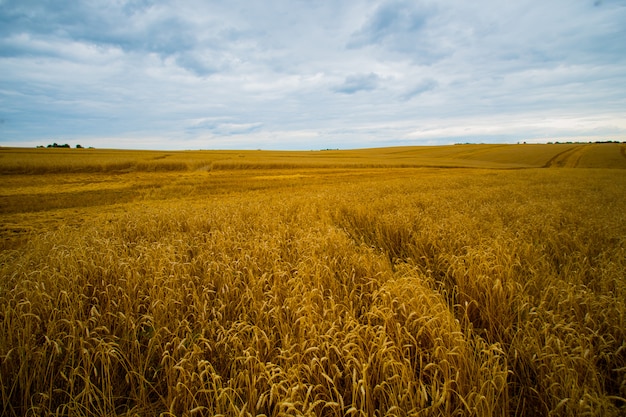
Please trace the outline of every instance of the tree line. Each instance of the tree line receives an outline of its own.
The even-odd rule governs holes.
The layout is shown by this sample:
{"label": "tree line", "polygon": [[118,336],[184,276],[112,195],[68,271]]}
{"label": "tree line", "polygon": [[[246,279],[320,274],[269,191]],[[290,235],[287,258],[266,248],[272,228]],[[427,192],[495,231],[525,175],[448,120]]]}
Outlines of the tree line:
{"label": "tree line", "polygon": [[[45,148],[70,148],[72,147],[68,144],[57,144],[56,142],[52,144],[48,144]],[[76,143],[75,148],[80,149],[84,148],[83,147],[82,145]],[[44,146],[37,146],[37,148],[44,148]]]}

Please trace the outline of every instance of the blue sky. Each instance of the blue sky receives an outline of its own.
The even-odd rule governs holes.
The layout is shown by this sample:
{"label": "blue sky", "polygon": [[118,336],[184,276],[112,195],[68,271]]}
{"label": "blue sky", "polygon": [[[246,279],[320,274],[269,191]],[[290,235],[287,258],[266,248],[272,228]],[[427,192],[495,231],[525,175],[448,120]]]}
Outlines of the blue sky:
{"label": "blue sky", "polygon": [[229,1],[85,0],[81,1],[31,0],[0,0],[0,146],[37,146],[56,142],[98,147],[148,149],[312,149],[445,144],[460,142],[508,143],[565,140],[626,140],[626,0],[441,1],[307,0]]}

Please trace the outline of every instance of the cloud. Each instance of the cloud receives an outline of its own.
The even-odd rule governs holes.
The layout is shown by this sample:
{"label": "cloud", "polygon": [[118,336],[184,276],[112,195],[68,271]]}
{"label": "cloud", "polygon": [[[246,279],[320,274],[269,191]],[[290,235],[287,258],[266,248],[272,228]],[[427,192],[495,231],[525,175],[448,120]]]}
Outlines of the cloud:
{"label": "cloud", "polygon": [[[117,48],[124,52],[137,54],[152,53],[164,58],[172,56],[184,55],[199,48],[223,49],[223,44],[228,41],[228,36],[219,35],[211,36],[211,31],[219,32],[221,25],[209,18],[204,21],[202,26],[198,26],[192,15],[186,13],[182,3],[179,7],[173,7],[164,2],[154,1],[134,1],[122,2],[118,5],[106,1],[78,2],[49,1],[45,2],[7,0],[0,5],[3,27],[0,31],[5,37],[26,35],[32,39],[43,41],[61,40],[107,48]],[[23,49],[16,45],[12,54],[25,53],[36,54],[43,51]]]}
{"label": "cloud", "polygon": [[438,86],[438,82],[432,78],[428,78],[423,80],[420,82],[414,85],[407,91],[401,96],[403,100],[409,100],[422,94],[426,92],[434,90]]}
{"label": "cloud", "polygon": [[[162,143],[165,148],[200,146],[240,147],[259,148],[330,148],[425,143],[463,134],[467,126],[472,137],[508,141],[546,131],[571,135],[625,132],[626,86],[626,8],[621,0],[573,2],[568,0],[503,2],[480,0],[472,2],[417,0],[292,1],[252,2],[241,0],[199,1],[132,0],[63,2],[59,0],[0,0],[0,119],[5,121],[0,130],[0,145],[41,142],[53,137],[63,142],[75,137],[100,147],[119,136],[119,146],[136,147]],[[571,129],[560,123],[533,125],[532,118],[571,121]]]}
{"label": "cloud", "polygon": [[411,38],[425,27],[429,17],[427,10],[421,6],[419,2],[395,1],[390,1],[384,3],[378,7],[363,26],[353,34],[348,45],[349,47],[356,48],[374,44],[378,44],[388,42],[394,46],[405,47],[404,43]]}
{"label": "cloud", "polygon": [[222,57],[217,57],[213,54],[207,51],[190,51],[177,54],[175,60],[176,64],[195,75],[199,77],[204,77],[224,71],[228,68],[228,62]]}
{"label": "cloud", "polygon": [[240,123],[231,121],[224,117],[205,117],[191,120],[187,128],[187,131],[196,133],[206,132],[218,136],[229,136],[253,133],[260,130],[263,126],[263,124],[259,122],[249,123]]}
{"label": "cloud", "polygon": [[383,3],[374,11],[361,28],[353,32],[346,46],[350,49],[358,49],[368,47],[373,47],[383,54],[403,54],[419,64],[431,64],[441,59],[451,52],[445,43],[438,42],[438,32],[441,28],[431,21],[437,16],[437,8],[420,1],[405,1],[391,0]]}
{"label": "cloud", "polygon": [[379,84],[380,78],[377,74],[373,73],[367,74],[356,74],[347,76],[342,84],[334,87],[333,91],[340,93],[348,94],[352,94],[356,93],[360,91],[369,91],[373,90],[377,88]]}

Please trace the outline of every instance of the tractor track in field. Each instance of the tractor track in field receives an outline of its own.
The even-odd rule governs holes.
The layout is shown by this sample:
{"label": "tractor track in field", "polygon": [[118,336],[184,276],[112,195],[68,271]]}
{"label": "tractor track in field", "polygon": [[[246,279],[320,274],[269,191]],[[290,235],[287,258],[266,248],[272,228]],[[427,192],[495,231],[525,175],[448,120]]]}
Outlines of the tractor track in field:
{"label": "tractor track in field", "polygon": [[588,149],[588,145],[576,145],[572,147],[553,156],[543,167],[546,168],[573,168],[577,167],[579,163],[582,156],[586,153]]}

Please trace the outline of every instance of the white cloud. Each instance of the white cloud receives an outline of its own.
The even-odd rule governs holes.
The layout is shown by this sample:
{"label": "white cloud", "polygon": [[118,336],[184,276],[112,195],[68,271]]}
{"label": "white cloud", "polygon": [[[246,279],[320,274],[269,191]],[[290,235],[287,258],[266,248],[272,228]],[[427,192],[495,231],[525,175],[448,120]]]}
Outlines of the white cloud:
{"label": "white cloud", "polygon": [[421,95],[438,87],[438,83],[435,79],[431,78],[426,78],[415,84],[411,86],[407,86],[407,90],[402,96],[403,99],[408,100]]}
{"label": "white cloud", "polygon": [[360,91],[368,91],[373,90],[377,88],[380,80],[380,78],[377,74],[373,73],[367,74],[356,74],[347,76],[341,85],[335,86],[332,91],[348,94],[353,94]]}
{"label": "white cloud", "polygon": [[106,140],[124,147],[188,148],[197,147],[300,148],[353,147],[452,141],[461,136],[469,141],[514,141],[525,137],[607,135],[626,139],[622,119],[626,101],[626,7],[622,1],[572,2],[567,0],[506,2],[479,0],[475,2],[374,0],[312,2],[279,0],[273,2],[213,1],[190,0],[173,3],[158,0],[77,2],[6,0],[0,4],[0,132],[0,144],[30,144],[50,138],[91,138],[100,146]]}

